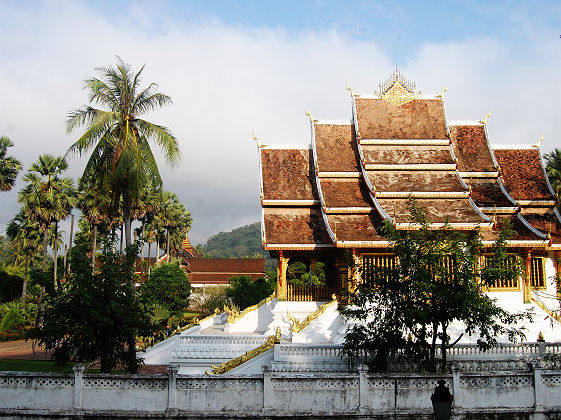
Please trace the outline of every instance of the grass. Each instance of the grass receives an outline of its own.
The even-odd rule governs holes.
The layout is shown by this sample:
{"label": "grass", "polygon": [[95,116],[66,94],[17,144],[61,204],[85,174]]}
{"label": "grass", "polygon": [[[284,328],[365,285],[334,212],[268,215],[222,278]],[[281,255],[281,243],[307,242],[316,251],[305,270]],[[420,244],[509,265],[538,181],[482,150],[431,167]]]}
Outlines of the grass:
{"label": "grass", "polygon": [[12,371],[35,372],[44,372],[67,373],[73,373],[72,368],[75,363],[67,363],[66,365],[60,366],[53,361],[37,360],[27,360],[5,359],[0,359],[0,371]]}

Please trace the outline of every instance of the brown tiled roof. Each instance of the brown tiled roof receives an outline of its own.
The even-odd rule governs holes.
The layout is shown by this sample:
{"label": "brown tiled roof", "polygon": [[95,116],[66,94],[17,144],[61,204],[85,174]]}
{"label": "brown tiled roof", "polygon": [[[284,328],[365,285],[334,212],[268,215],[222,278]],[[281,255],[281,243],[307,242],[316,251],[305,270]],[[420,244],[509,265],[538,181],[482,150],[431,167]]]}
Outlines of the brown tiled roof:
{"label": "brown tiled roof", "polygon": [[367,175],[370,181],[375,187],[377,191],[390,192],[410,192],[414,191],[429,192],[460,192],[466,190],[459,180],[454,171],[396,171],[368,171]]}
{"label": "brown tiled roof", "polygon": [[360,171],[359,159],[354,131],[354,126],[348,125],[314,123],[314,130],[317,158],[317,163],[319,171],[330,172],[345,171]]}
{"label": "brown tiled roof", "polygon": [[265,259],[261,258],[194,258],[188,260],[187,270],[190,272],[195,272],[200,273],[205,272],[218,273],[216,272],[241,274],[244,273],[264,273],[265,267]]}
{"label": "brown tiled roof", "polygon": [[373,205],[370,199],[368,188],[362,178],[320,178],[320,183],[324,201],[325,207],[372,207]]}
{"label": "brown tiled roof", "polygon": [[382,222],[380,216],[376,214],[328,214],[327,217],[331,228],[334,232],[338,241],[382,241],[387,240],[380,235]]}
{"label": "brown tiled roof", "polygon": [[322,217],[320,208],[304,208],[296,207],[286,208],[266,207],[263,209],[264,215],[264,224],[266,244],[305,244],[309,245],[320,244],[330,244],[332,243],[326,229]]}
{"label": "brown tiled roof", "polygon": [[[495,217],[500,229],[501,225],[507,221],[509,222],[511,227],[516,233],[512,239],[515,240],[525,240],[536,241],[540,242],[544,240],[541,238],[524,225],[517,215],[514,214],[510,215],[498,215]],[[482,240],[489,241],[496,241],[499,236],[499,230],[493,230],[491,231],[480,231]]]}
{"label": "brown tiled roof", "polygon": [[[433,223],[487,223],[472,207],[467,199],[426,199],[416,199],[417,205],[423,209],[428,219]],[[390,217],[393,217],[395,211],[398,223],[407,223],[411,222],[411,213],[408,199],[378,199],[379,203]]]}
{"label": "brown tiled roof", "polygon": [[397,106],[381,99],[355,97],[356,117],[361,138],[366,139],[446,139],[447,135],[443,104],[442,99],[418,99],[401,106]]}
{"label": "brown tiled roof", "polygon": [[501,170],[501,179],[510,195],[516,200],[552,200],[554,199],[547,185],[544,173],[541,164],[541,160],[538,149],[495,149],[494,153]]}
{"label": "brown tiled roof", "polygon": [[472,187],[472,198],[476,204],[481,207],[491,207],[495,206],[500,207],[512,207],[516,205],[508,199],[500,188],[496,178],[472,178],[465,181]]}
{"label": "brown tiled roof", "polygon": [[455,163],[450,152],[449,146],[412,145],[385,145],[381,146],[375,145],[361,145],[363,152],[366,164],[424,164],[428,163],[435,164],[451,164]]}
{"label": "brown tiled roof", "polygon": [[311,177],[312,172],[310,167],[311,155],[311,151],[307,149],[303,150],[293,149],[267,149],[261,149],[261,158],[264,199],[271,200],[315,200],[315,188],[314,183]]}
{"label": "brown tiled roof", "polygon": [[558,243],[561,242],[561,225],[558,220],[552,209],[522,209],[522,216],[536,229],[545,234],[551,231],[552,240]]}
{"label": "brown tiled roof", "polygon": [[482,123],[481,125],[450,126],[450,131],[453,149],[455,155],[458,159],[459,167],[459,171],[474,172],[491,172],[496,171],[491,152],[488,145],[485,132],[485,127]]}

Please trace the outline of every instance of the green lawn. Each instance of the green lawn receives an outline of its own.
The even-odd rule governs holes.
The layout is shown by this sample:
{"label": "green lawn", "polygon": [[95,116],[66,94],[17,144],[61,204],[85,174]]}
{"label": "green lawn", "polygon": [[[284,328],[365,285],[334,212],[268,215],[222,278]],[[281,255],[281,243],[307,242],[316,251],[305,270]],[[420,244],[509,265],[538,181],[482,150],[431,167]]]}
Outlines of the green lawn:
{"label": "green lawn", "polygon": [[56,365],[53,361],[35,360],[22,360],[4,359],[0,359],[0,371],[14,371],[39,372],[73,373],[72,372],[73,363],[68,363],[63,366]]}

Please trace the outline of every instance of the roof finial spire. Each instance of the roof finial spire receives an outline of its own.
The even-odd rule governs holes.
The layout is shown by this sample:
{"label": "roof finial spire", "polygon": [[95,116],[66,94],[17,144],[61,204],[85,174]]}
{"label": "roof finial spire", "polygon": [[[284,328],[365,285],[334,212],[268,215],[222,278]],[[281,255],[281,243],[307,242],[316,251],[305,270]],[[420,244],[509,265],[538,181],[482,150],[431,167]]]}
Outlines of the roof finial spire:
{"label": "roof finial spire", "polygon": [[353,97],[356,96],[355,92],[353,90],[349,85],[347,82],[346,87],[346,91],[347,89],[350,93],[352,98]]}
{"label": "roof finial spire", "polygon": [[480,122],[485,125],[486,124],[488,119],[491,115],[491,111],[490,110]]}
{"label": "roof finial spire", "polygon": [[305,108],[305,113],[309,118],[310,122],[313,123],[315,121],[311,113],[306,109]]}
{"label": "roof finial spire", "polygon": [[448,91],[448,83],[441,91],[438,95],[435,96],[438,98],[444,98],[445,93]]}
{"label": "roof finial spire", "polygon": [[375,93],[381,98],[397,106],[401,106],[417,98],[420,93],[415,93],[416,84],[406,79],[399,70],[397,66],[389,79],[383,83],[379,83],[379,91]]}
{"label": "roof finial spire", "polygon": [[258,137],[256,136],[254,131],[252,131],[252,135],[253,141],[254,139],[257,143],[257,145],[260,149],[263,146]]}
{"label": "roof finial spire", "polygon": [[544,138],[543,134],[537,141],[536,145],[534,146],[538,148],[539,148],[544,139]]}

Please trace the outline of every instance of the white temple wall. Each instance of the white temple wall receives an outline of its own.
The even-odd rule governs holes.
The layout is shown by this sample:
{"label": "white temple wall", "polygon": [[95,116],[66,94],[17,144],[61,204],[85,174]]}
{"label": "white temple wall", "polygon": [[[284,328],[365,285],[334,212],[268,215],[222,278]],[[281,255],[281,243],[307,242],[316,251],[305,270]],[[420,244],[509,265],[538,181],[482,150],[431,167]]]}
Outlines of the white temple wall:
{"label": "white temple wall", "polygon": [[456,370],[450,375],[397,374],[393,375],[367,374],[365,369],[360,369],[358,374],[312,373],[276,373],[267,369],[263,374],[235,377],[192,375],[177,375],[177,369],[170,369],[169,375],[82,375],[79,371],[72,375],[7,372],[0,372],[0,415],[92,415],[135,416],[181,414],[191,417],[214,415],[240,417],[251,415],[281,416],[302,415],[370,415],[391,416],[396,408],[399,415],[419,416],[430,419],[432,411],[430,398],[438,379],[444,379],[454,397],[453,418],[459,419],[483,413],[520,413],[531,419],[543,418],[546,413],[559,416],[561,412],[561,371],[540,370],[537,366],[533,371],[517,372],[463,372]]}

